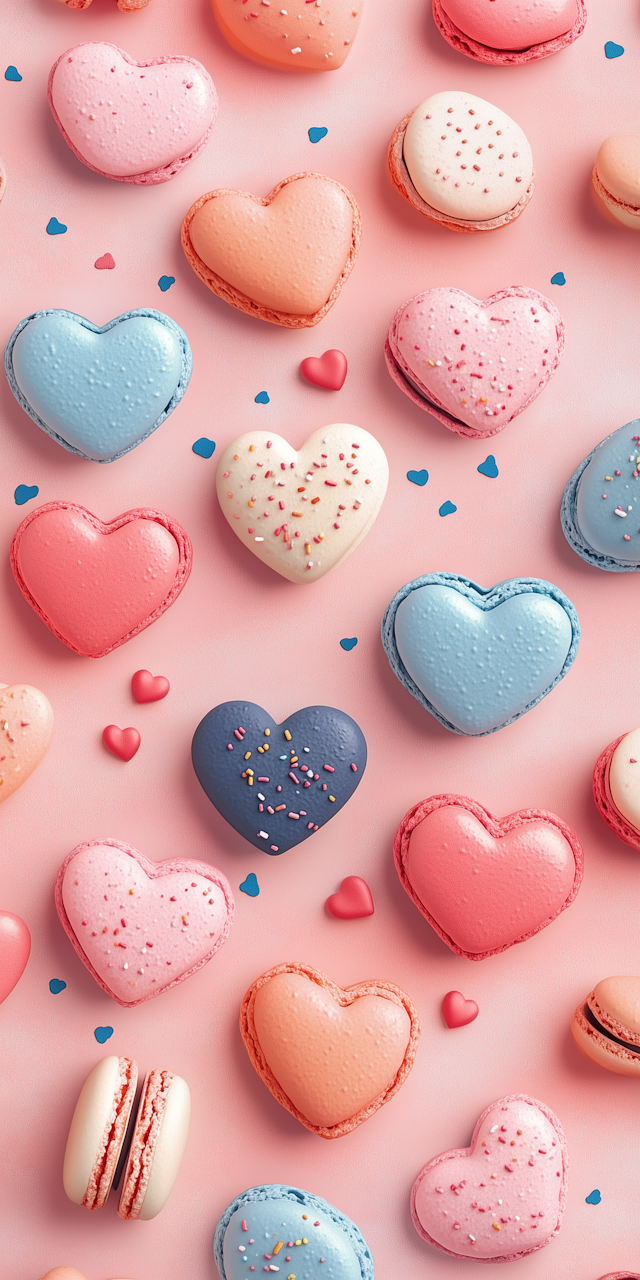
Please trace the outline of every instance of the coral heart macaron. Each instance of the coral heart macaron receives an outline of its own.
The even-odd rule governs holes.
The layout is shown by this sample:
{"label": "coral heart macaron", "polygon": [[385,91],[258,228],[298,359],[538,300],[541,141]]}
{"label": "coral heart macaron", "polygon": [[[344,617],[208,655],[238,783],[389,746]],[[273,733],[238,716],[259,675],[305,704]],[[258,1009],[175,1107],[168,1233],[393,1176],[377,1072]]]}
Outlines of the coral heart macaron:
{"label": "coral heart macaron", "polygon": [[31,936],[27,925],[19,916],[11,912],[0,910],[0,1005],[8,997],[18,982],[27,964],[31,948]]}
{"label": "coral heart macaron", "polygon": [[539,0],[534,4],[516,0],[506,5],[485,0],[433,0],[433,14],[436,25],[446,41],[457,51],[477,61],[492,65],[522,65],[557,53],[575,41],[584,31],[587,16],[584,0]]}
{"label": "coral heart macaron", "polygon": [[598,152],[592,174],[592,183],[595,191],[610,214],[620,223],[635,230],[640,230],[640,134],[624,134],[610,136],[602,144]]}
{"label": "coral heart macaron", "polygon": [[593,794],[595,803],[601,816],[607,824],[623,842],[633,848],[640,850],[640,729],[635,729],[610,743],[601,754],[596,763],[593,775]]}
{"label": "coral heart macaron", "polygon": [[385,359],[392,378],[408,398],[457,434],[473,438],[485,438],[497,434],[539,395],[558,367],[564,349],[565,325],[555,305],[533,289],[514,285],[481,302],[458,289],[441,287],[425,291],[397,308],[385,344]]}
{"label": "coral heart macaron", "polygon": [[268,66],[296,71],[328,71],[341,67],[349,53],[360,23],[364,0],[332,0],[329,9],[307,0],[301,14],[275,5],[256,4],[250,12],[236,0],[212,0],[213,9],[219,28],[230,45],[239,52]]}
{"label": "coral heart macaron", "polygon": [[75,652],[90,657],[102,657],[152,624],[175,602],[191,572],[192,550],[188,536],[178,522],[161,512],[142,508],[130,511],[106,523],[82,507],[67,502],[52,502],[32,512],[17,529],[11,547],[11,564],[16,582],[28,603],[53,634]]}
{"label": "coral heart macaron", "polygon": [[442,91],[428,98],[400,121],[392,136],[388,153],[388,167],[392,182],[399,194],[424,216],[454,231],[465,232],[489,231],[507,225],[521,214],[533,194],[534,176],[531,148],[523,131],[505,112],[482,99],[460,91]]}
{"label": "coral heart macaron", "polygon": [[185,332],[169,317],[153,309],[142,308],[124,313],[101,327],[75,313],[57,309],[38,311],[22,320],[7,342],[4,358],[5,375],[20,406],[42,430],[70,452],[89,460],[108,463],[123,456],[159,428],[182,400],[192,373],[192,352]]}
{"label": "coral heart macaron", "polygon": [[596,1064],[619,1075],[640,1078],[640,976],[614,976],[599,982],[575,1011],[571,1025],[572,1035],[579,1049]]}
{"label": "coral heart macaron", "polygon": [[14,793],[30,776],[44,757],[52,739],[54,724],[53,710],[46,696],[39,690],[29,685],[22,684],[0,685],[0,803]]}
{"label": "coral heart macaron", "polygon": [[78,956],[103,990],[124,1007],[135,1006],[179,984],[205,965],[225,942],[234,916],[234,902],[229,884],[223,874],[207,864],[178,857],[154,863],[132,847],[110,839],[90,841],[76,847],[65,859],[56,878],[55,899],[59,918]]}
{"label": "coral heart macaron", "polygon": [[308,965],[296,962],[280,964],[257,979],[246,993],[241,1007],[240,1030],[253,1066],[276,1100],[309,1130],[328,1140],[347,1134],[369,1118],[398,1091],[413,1065],[419,1037],[418,1013],[408,996],[400,988],[384,981],[368,981],[343,989],[325,975]]}
{"label": "coral heart macaron", "polygon": [[636,484],[640,471],[640,418],[626,424],[608,436],[588,454],[566,485],[561,506],[561,522],[565,537],[574,551],[591,566],[611,572],[638,572],[640,567],[640,498]]}
{"label": "coral heart macaron", "polygon": [[446,794],[433,796],[411,808],[401,822],[394,839],[394,859],[401,884],[423,916],[451,950],[471,960],[482,960],[536,935],[573,902],[583,876],[583,850],[577,836],[562,819],[544,810],[525,809],[498,820],[472,798]]}
{"label": "coral heart macaron", "polygon": [[52,114],[67,144],[82,163],[102,176],[137,185],[153,185],[167,181],[185,167],[205,146],[216,118],[218,103],[216,90],[208,71],[195,59],[168,55],[140,63],[113,44],[92,41],[71,48],[59,57],[49,73],[48,94]]}
{"label": "coral heart macaron", "polygon": [[337,423],[316,430],[297,452],[282,436],[253,430],[235,439],[221,454],[216,477],[217,496],[223,513],[236,536],[257,558],[293,583],[312,584],[340,564],[360,543],[372,527],[384,499],[388,482],[388,463],[382,447],[370,433],[351,424]]}
{"label": "coral heart macaron", "polygon": [[191,267],[207,287],[229,304],[257,318],[289,328],[312,327],[331,309],[354,265],[361,238],[361,214],[355,199],[345,187],[331,178],[312,173],[298,173],[282,181],[264,198],[240,191],[216,190],[203,195],[190,207],[182,226],[182,246]]}
{"label": "coral heart macaron", "polygon": [[560,1121],[545,1104],[525,1095],[509,1095],[488,1106],[476,1124],[469,1147],[445,1151],[422,1166],[411,1191],[411,1210],[414,1226],[423,1240],[453,1257],[489,1262],[504,1262],[522,1258],[548,1244],[560,1230],[567,1194],[567,1145]]}

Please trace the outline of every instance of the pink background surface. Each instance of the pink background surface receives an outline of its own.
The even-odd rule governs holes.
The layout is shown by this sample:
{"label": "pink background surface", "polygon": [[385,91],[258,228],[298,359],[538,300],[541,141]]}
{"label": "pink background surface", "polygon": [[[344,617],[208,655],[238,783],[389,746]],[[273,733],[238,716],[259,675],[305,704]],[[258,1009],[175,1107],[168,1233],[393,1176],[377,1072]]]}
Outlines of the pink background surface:
{"label": "pink background surface", "polygon": [[[639,127],[640,17],[635,0],[592,0],[585,36],[555,58],[518,69],[485,68],[454,53],[437,35],[424,0],[367,0],[360,32],[344,68],[334,74],[289,76],[243,60],[220,37],[205,0],[156,0],[140,14],[124,15],[108,0],[77,14],[49,0],[4,5],[4,62],[19,66],[22,83],[0,82],[8,188],[2,207],[2,343],[30,310],[68,307],[101,324],[130,307],[157,306],[184,326],[195,352],[193,381],[181,406],[154,436],[119,462],[102,466],[66,454],[22,413],[2,380],[2,680],[28,681],[48,693],[57,721],[53,745],[34,777],[2,808],[2,906],[23,915],[33,934],[33,954],[21,982],[2,1008],[5,1159],[3,1277],[34,1280],[57,1262],[75,1264],[92,1280],[214,1280],[211,1234],[232,1196],[257,1182],[286,1181],[322,1195],[357,1221],[373,1252],[378,1280],[471,1277],[481,1266],[448,1258],[421,1243],[409,1220],[409,1190],[420,1165],[440,1150],[467,1143],[479,1111],[504,1093],[527,1092],[549,1104],[565,1126],[570,1152],[569,1201],[561,1234],[544,1250],[500,1271],[505,1280],[589,1280],[625,1267],[638,1269],[638,1084],[597,1069],[576,1051],[568,1029],[573,1008],[602,976],[638,972],[638,854],[620,843],[599,818],[589,795],[592,766],[605,744],[638,724],[637,578],[590,569],[565,544],[557,515],[564,483],[597,441],[638,414],[638,239],[602,218],[590,201],[590,169],[602,138]],[[423,711],[392,676],[378,638],[383,609],[402,583],[434,569],[460,572],[487,586],[515,574],[555,581],[577,605],[584,634],[575,666],[551,696],[512,726],[481,741],[452,736]],[[395,828],[410,805],[438,791],[466,792],[499,816],[526,805],[552,809],[576,828],[585,846],[585,878],[575,905],[535,939],[480,964],[460,959],[443,946],[400,888],[390,853]],[[417,1003],[424,1028],[416,1065],[399,1095],[359,1130],[331,1144],[309,1133],[275,1103],[251,1068],[236,1026],[240,1000],[254,977],[286,958],[310,962],[344,985],[375,976],[399,983]],[[224,949],[189,982],[135,1010],[123,1010],[102,993],[72,951],[55,915],[52,888],[57,867],[76,843],[106,835],[131,843],[152,859],[188,855],[220,866],[236,892],[237,919]],[[88,506],[104,520],[137,505],[160,506],[184,524],[194,542],[194,572],[181,598],[156,625],[104,659],[85,660],[62,646],[38,621],[13,583],[7,555],[12,534],[27,511],[12,500],[19,483],[39,485],[37,504],[64,497]],[[179,245],[180,221],[195,197],[219,185],[265,193],[288,173],[322,171],[347,185],[362,206],[364,232],[360,257],[339,301],[317,330],[289,332],[239,314],[209,293],[188,268]],[[383,367],[383,336],[397,306],[424,287],[453,284],[480,298],[515,282],[551,295],[567,322],[567,346],[561,369],[538,401],[494,440],[478,444],[451,434],[399,393]],[[238,543],[217,509],[213,477],[220,448],[245,429],[271,427],[299,445],[313,429],[340,419],[372,430],[387,452],[392,472],[388,496],[373,530],[347,562],[312,588],[292,586],[259,565]],[[249,847],[210,807],[191,770],[189,747],[196,724],[212,706],[232,697],[262,702],[277,719],[308,703],[332,703],[356,717],[371,752],[363,782],[346,808],[305,846],[272,860]],[[135,188],[103,179],[78,164],[55,126],[46,101],[47,70],[63,50],[88,38],[113,41],[138,58],[181,52],[201,59],[214,77],[222,106],[210,143],[194,163],[166,187]],[[184,1075],[192,1090],[193,1120],[182,1169],[166,1210],[150,1224],[121,1223],[113,1201],[92,1217],[63,1196],[61,1163],[70,1116],[86,1072],[108,1051],[135,1056],[142,1071],[165,1066]],[[538,180],[533,200],[516,224],[484,237],[455,235],[426,222],[395,194],[384,172],[387,141],[401,116],[433,91],[454,87],[478,93],[513,115],[531,139]],[[323,902],[351,872],[367,877],[376,902],[375,917],[351,923],[328,918]],[[334,346],[346,351],[351,369],[341,393],[327,393],[302,383],[299,360]],[[130,696],[130,675],[141,666],[170,677],[171,693],[163,702],[139,707]],[[139,727],[143,746],[127,765],[102,749],[101,730],[108,722]],[[467,1029],[446,1030],[439,1003],[451,987],[478,1001],[480,1017]],[[217,440],[218,453],[207,462],[190,451],[201,434]],[[488,481],[475,468],[494,451],[501,476]],[[262,889],[254,900],[236,890],[250,870]],[[426,489],[407,483],[408,468],[429,469]],[[64,237],[44,234],[52,214],[69,226]],[[313,147],[306,134],[311,125],[328,126],[328,137]],[[606,39],[626,45],[623,58],[605,60]],[[103,1050],[92,1030],[107,1023],[115,1033]],[[116,270],[96,272],[92,262],[109,250]],[[167,295],[155,283],[164,272],[177,278]],[[448,498],[459,510],[442,520],[437,509]],[[48,993],[53,976],[68,982],[62,995]],[[344,635],[360,640],[349,654],[338,645]],[[558,269],[568,278],[562,290],[548,283]],[[600,1206],[584,1203],[595,1186],[603,1193]],[[272,403],[253,403],[264,388]]]}

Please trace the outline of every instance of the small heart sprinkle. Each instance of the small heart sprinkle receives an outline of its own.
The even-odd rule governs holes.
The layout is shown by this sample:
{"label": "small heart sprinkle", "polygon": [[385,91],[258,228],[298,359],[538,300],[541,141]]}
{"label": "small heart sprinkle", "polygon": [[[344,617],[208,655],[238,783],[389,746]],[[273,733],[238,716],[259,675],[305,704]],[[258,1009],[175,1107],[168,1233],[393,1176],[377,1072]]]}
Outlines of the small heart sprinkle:
{"label": "small heart sprinkle", "polygon": [[54,978],[49,981],[49,989],[52,994],[56,995],[62,992],[67,986],[66,982],[60,979]]}
{"label": "small heart sprinkle", "polygon": [[443,1015],[448,1028],[453,1029],[468,1025],[477,1018],[479,1011],[478,1005],[474,1000],[465,998],[459,991],[454,990],[449,992],[443,997],[442,1006]]}
{"label": "small heart sprinkle", "polygon": [[499,474],[494,455],[488,455],[484,462],[483,462],[477,467],[477,471],[481,474],[490,478],[497,478]]}
{"label": "small heart sprinkle", "polygon": [[614,59],[623,55],[625,51],[623,46],[612,41],[607,41],[604,46],[605,56],[609,59]]}
{"label": "small heart sprinkle", "polygon": [[104,745],[110,752],[126,763],[130,761],[137,752],[141,741],[139,731],[131,726],[121,730],[117,725],[109,725],[104,729],[102,737]]}
{"label": "small heart sprinkle", "polygon": [[350,638],[344,638],[340,640],[340,646],[346,651],[350,651],[357,645],[358,641],[356,637]]}
{"label": "small heart sprinkle", "polygon": [[103,1044],[113,1036],[113,1027],[109,1026],[104,1026],[95,1028],[94,1035],[99,1044]]}
{"label": "small heart sprinkle", "polygon": [[201,437],[192,444],[192,451],[199,456],[203,458],[208,459],[212,456],[215,450],[216,446],[215,442],[205,437]]}
{"label": "small heart sprinkle", "polygon": [[111,270],[115,268],[115,261],[111,253],[107,252],[96,260],[94,264],[94,267],[99,270]]}
{"label": "small heart sprinkle", "polygon": [[261,391],[254,397],[254,402],[260,404],[266,404],[270,403],[270,398],[267,391]]}
{"label": "small heart sprinkle", "polygon": [[57,235],[66,233],[68,226],[58,221],[56,217],[52,216],[47,224],[46,229],[47,234],[52,235]]}
{"label": "small heart sprinkle", "polygon": [[4,78],[8,81],[21,82],[23,77],[14,65],[9,65],[6,69]]}
{"label": "small heart sprinkle", "polygon": [[448,500],[442,504],[439,509],[439,515],[443,517],[456,512],[458,507],[450,501]]}
{"label": "small heart sprinkle", "polygon": [[565,285],[566,281],[566,277],[562,271],[557,271],[551,278],[550,283],[556,285],[561,286]]}
{"label": "small heart sprinkle", "polygon": [[414,484],[421,487],[425,486],[429,478],[429,473],[425,468],[419,471],[415,470],[409,470],[407,473],[407,479]]}
{"label": "small heart sprinkle", "polygon": [[305,380],[324,389],[335,391],[339,391],[342,387],[346,378],[348,367],[347,359],[343,352],[337,349],[331,349],[324,352],[321,357],[307,357],[300,363],[300,371]]}
{"label": "small heart sprinkle", "polygon": [[134,673],[131,683],[133,698],[139,703],[146,703],[158,701],[166,697],[170,690],[170,684],[168,679],[162,675],[154,676],[147,669],[140,669]]}
{"label": "small heart sprinkle", "polygon": [[23,505],[28,501],[38,495],[39,491],[38,485],[30,486],[22,484],[17,486],[14,492],[14,497],[16,505]]}
{"label": "small heart sprinkle", "polygon": [[327,127],[311,127],[308,131],[308,135],[310,140],[313,144],[317,143],[327,135],[328,131]]}
{"label": "small heart sprinkle", "polygon": [[369,886],[362,877],[352,875],[343,879],[339,891],[328,898],[325,904],[327,912],[335,918],[349,920],[364,918],[373,915],[375,909],[372,895]]}
{"label": "small heart sprinkle", "polygon": [[158,285],[161,291],[166,292],[172,285],[175,281],[175,277],[167,275],[162,275],[158,281]]}
{"label": "small heart sprinkle", "polygon": [[587,1204],[594,1205],[598,1205],[601,1201],[601,1193],[599,1189],[594,1189],[585,1199]]}
{"label": "small heart sprinkle", "polygon": [[244,881],[239,886],[241,891],[251,897],[257,897],[261,891],[255,873],[249,873]]}

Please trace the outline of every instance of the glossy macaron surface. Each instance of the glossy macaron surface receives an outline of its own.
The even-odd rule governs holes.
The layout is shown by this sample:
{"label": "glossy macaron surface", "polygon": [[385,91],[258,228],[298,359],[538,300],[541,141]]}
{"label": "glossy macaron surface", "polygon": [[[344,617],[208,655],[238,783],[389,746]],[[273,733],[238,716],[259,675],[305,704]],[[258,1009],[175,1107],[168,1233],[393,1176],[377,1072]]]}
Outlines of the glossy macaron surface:
{"label": "glossy macaron surface", "polygon": [[269,66],[294,71],[327,71],[339,68],[345,61],[357,33],[365,0],[325,0],[322,6],[307,0],[300,14],[296,8],[285,9],[275,4],[256,4],[249,14],[237,0],[212,0],[214,14],[224,36],[234,48],[245,55]]}
{"label": "glossy macaron surface", "polygon": [[493,0],[441,0],[443,10],[462,32],[485,45],[498,50],[522,50],[541,43],[553,40],[570,30],[576,20],[578,9],[576,0],[535,0],[535,4],[527,0],[511,0],[509,4],[497,3]]}
{"label": "glossy macaron surface", "polygon": [[118,1212],[122,1219],[152,1220],[164,1208],[177,1176],[188,1135],[190,1116],[190,1091],[184,1079],[166,1070],[154,1069],[148,1074],[144,1083],[124,1174]]}
{"label": "glossy macaron surface", "polygon": [[616,572],[636,572],[640,567],[640,419],[628,423],[604,439],[585,459],[566,485],[562,502],[561,519],[564,534],[574,551],[595,567]]}

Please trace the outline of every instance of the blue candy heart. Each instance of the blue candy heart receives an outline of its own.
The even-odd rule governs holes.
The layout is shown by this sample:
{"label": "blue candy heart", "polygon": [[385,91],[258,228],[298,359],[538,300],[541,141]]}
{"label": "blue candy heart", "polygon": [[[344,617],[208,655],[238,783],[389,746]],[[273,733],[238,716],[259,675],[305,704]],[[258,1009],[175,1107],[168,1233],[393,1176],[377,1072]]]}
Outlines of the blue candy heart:
{"label": "blue candy heart", "polygon": [[357,645],[358,641],[356,637],[352,637],[350,638],[344,638],[340,640],[340,646],[346,651],[350,651]]}
{"label": "blue candy heart", "polygon": [[8,81],[21,82],[23,77],[14,65],[9,65],[6,69],[4,78]]}
{"label": "blue candy heart", "polygon": [[601,1201],[601,1194],[599,1189],[595,1189],[585,1198],[587,1203],[591,1205],[598,1205]]}
{"label": "blue candy heart", "polygon": [[555,285],[561,286],[565,285],[566,281],[566,277],[562,271],[557,271],[551,278],[550,282]]}
{"label": "blue candy heart", "polygon": [[254,846],[271,854],[279,854],[301,843],[335,816],[352,795],[362,778],[367,758],[366,742],[358,724],[345,713],[330,707],[314,706],[301,709],[279,725],[259,705],[233,700],[216,707],[207,714],[196,729],[192,743],[193,766],[201,786],[222,817]]}
{"label": "blue candy heart", "polygon": [[581,630],[575,608],[559,588],[541,579],[515,578],[485,589],[456,574],[432,573],[407,584],[396,594],[385,614],[382,630],[383,644],[392,669],[405,688],[446,728],[467,736],[480,736],[502,728],[530,710],[564,677],[576,655]]}
{"label": "blue candy heart", "polygon": [[216,446],[215,442],[205,437],[200,437],[192,446],[192,451],[199,456],[208,459],[212,456],[215,450]]}
{"label": "blue candy heart", "polygon": [[253,402],[261,404],[266,404],[270,403],[270,397],[266,391],[260,391],[255,397]]}
{"label": "blue candy heart", "polygon": [[258,881],[255,873],[249,873],[244,881],[240,885],[240,890],[249,896],[254,897],[258,896],[260,892]]}
{"label": "blue candy heart", "polygon": [[181,400],[191,377],[192,355],[186,335],[172,319],[153,309],[140,309],[123,314],[101,328],[75,313],[53,309],[35,313],[22,321],[11,336],[5,350],[4,369],[11,388],[22,408],[44,431],[70,452],[89,460],[111,462],[137,446],[161,425]]}
{"label": "blue candy heart", "polygon": [[22,484],[17,486],[14,492],[14,498],[16,505],[23,505],[28,501],[38,495],[39,491],[39,486],[29,486]]}
{"label": "blue candy heart", "polygon": [[412,483],[421,487],[425,486],[429,478],[429,473],[425,468],[419,471],[415,470],[409,470],[407,473],[407,479]]}
{"label": "blue candy heart", "polygon": [[565,488],[561,510],[561,521],[564,534],[574,551],[594,567],[615,572],[637,572],[640,568],[640,492],[639,488],[640,424],[639,418],[627,424],[604,439],[579,466]]}
{"label": "blue candy heart", "polygon": [[46,229],[47,234],[52,235],[57,235],[67,233],[67,225],[60,222],[56,218],[52,216],[47,224]]}
{"label": "blue candy heart", "polygon": [[158,285],[162,292],[166,292],[172,285],[175,281],[175,277],[167,275],[162,275],[158,281]]}
{"label": "blue candy heart", "polygon": [[328,132],[328,128],[324,127],[311,127],[308,131],[308,135],[311,142],[315,144],[324,138]]}
{"label": "blue candy heart", "polygon": [[95,1028],[94,1035],[98,1043],[103,1044],[110,1039],[113,1034],[113,1027],[109,1026],[104,1026]]}
{"label": "blue candy heart", "polygon": [[612,41],[606,41],[604,48],[605,54],[608,59],[614,59],[623,55],[625,51],[623,46]]}
{"label": "blue candy heart", "polygon": [[62,980],[54,978],[49,981],[49,989],[52,994],[56,995],[62,992],[67,986],[66,982]]}
{"label": "blue candy heart", "polygon": [[477,470],[480,474],[490,478],[497,478],[499,474],[494,455],[488,455],[484,462],[478,465]]}
{"label": "blue candy heart", "polygon": [[458,507],[450,501],[448,499],[440,506],[439,511],[439,515],[443,517],[456,512]]}

